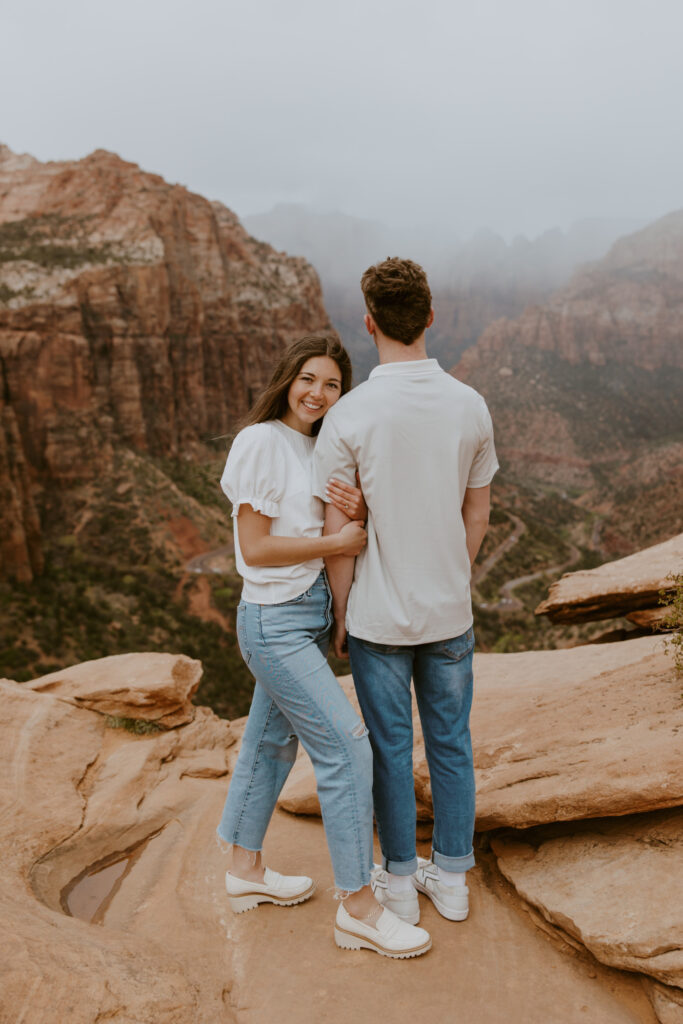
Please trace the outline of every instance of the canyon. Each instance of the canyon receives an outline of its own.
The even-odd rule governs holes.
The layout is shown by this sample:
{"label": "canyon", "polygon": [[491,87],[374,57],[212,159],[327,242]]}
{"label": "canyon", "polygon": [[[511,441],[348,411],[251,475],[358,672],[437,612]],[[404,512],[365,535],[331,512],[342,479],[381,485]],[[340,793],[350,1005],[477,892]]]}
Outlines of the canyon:
{"label": "canyon", "polygon": [[[234,641],[234,611],[241,586],[233,565],[231,524],[217,481],[236,424],[263,383],[283,345],[306,330],[330,329],[330,316],[357,359],[347,305],[324,297],[314,267],[250,236],[230,211],[102,150],[78,161],[45,164],[0,148],[0,366],[3,372],[0,443],[0,672],[27,680],[74,662],[141,648],[189,653],[205,663],[200,699],[231,718],[247,710],[251,682]],[[473,584],[479,648],[501,652],[575,644],[598,635],[600,627],[579,622],[566,629],[533,613],[554,573],[584,568],[665,539],[681,529],[683,498],[683,424],[679,323],[683,274],[682,215],[674,214],[616,242],[607,254],[570,277],[576,260],[608,249],[618,225],[595,225],[507,245],[489,233],[459,244],[459,264],[445,258],[434,287],[436,311],[452,353],[467,347],[453,372],[483,392],[493,413],[501,471],[494,482],[492,522]],[[327,282],[338,257],[340,288],[351,263],[392,242],[377,229],[343,223],[322,225],[341,245],[317,248],[328,255],[318,269]],[[213,551],[225,552],[218,572],[210,569]],[[356,375],[372,347],[366,337]]]}
{"label": "canyon", "polygon": [[[681,933],[681,686],[672,650],[653,630],[662,589],[674,600],[671,572],[683,573],[681,537],[683,498],[683,215],[677,213],[617,241],[605,256],[572,276],[556,268],[506,306],[468,279],[472,305],[440,298],[443,322],[461,320],[455,374],[483,392],[493,413],[502,471],[496,479],[491,527],[472,582],[478,635],[477,694],[472,720],[478,805],[472,916],[456,927],[423,906],[435,949],[399,976],[391,963],[333,947],[331,876],[310,762],[300,754],[272,823],[265,854],[277,870],[298,872],[302,849],[320,888],[312,901],[289,912],[269,906],[235,919],[227,907],[222,876],[227,861],[213,834],[243,732],[252,683],[234,640],[234,612],[239,596],[229,516],[217,482],[232,433],[286,342],[304,332],[345,326],[325,301],[314,267],[251,237],[230,211],[102,150],[81,160],[45,164],[2,147],[0,151],[0,677],[3,698],[0,903],[6,927],[0,1019],[39,1024],[103,1020],[169,1023],[325,1020],[339,1024],[385,1013],[388,986],[397,1024],[410,1024],[418,1014],[448,1020],[456,1000],[465,1019],[497,1024],[514,1010],[527,1024],[679,1024],[683,1019],[683,937]],[[415,717],[415,776],[420,854],[428,855],[433,818],[428,767]],[[629,639],[589,645],[609,618]],[[339,683],[355,700],[349,676]]]}

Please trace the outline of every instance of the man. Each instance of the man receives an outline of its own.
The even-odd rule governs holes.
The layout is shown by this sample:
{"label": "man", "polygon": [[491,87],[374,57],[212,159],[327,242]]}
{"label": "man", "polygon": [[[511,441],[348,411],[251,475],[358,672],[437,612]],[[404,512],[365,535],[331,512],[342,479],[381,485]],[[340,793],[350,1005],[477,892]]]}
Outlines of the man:
{"label": "man", "polygon": [[[314,491],[325,500],[325,484],[331,477],[354,484],[357,469],[369,511],[367,547],[356,560],[340,556],[325,563],[333,596],[335,653],[342,657],[347,636],[353,679],[373,747],[375,815],[382,852],[382,868],[374,871],[375,894],[382,903],[412,925],[419,921],[418,889],[429,897],[443,917],[462,921],[468,914],[467,870],[472,867],[475,794],[469,722],[472,693],[473,645],[470,570],[488,527],[491,480],[497,468],[490,415],[482,396],[444,372],[425,350],[425,331],[433,322],[430,289],[423,269],[410,260],[390,258],[365,271],[361,283],[367,310],[364,322],[378,349],[380,364],[366,381],[339,401],[326,415],[316,446]],[[411,676],[414,684],[430,772],[434,817],[432,859],[418,862],[415,843],[416,806],[414,793]],[[336,532],[348,521],[342,512],[327,503],[325,532]]]}

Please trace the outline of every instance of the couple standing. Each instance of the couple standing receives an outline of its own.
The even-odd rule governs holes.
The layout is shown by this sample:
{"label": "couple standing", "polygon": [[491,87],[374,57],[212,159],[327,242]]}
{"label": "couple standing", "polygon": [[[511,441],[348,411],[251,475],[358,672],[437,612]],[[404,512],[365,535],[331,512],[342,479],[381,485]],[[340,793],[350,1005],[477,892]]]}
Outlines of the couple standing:
{"label": "couple standing", "polygon": [[[312,761],[339,900],[334,933],[337,946],[404,958],[428,951],[432,939],[419,923],[418,891],[429,897],[444,918],[463,921],[469,910],[466,871],[475,864],[472,849],[475,795],[469,723],[474,639],[469,583],[471,567],[488,525],[490,482],[497,468],[490,417],[483,398],[427,358],[424,333],[432,323],[431,293],[424,270],[412,261],[392,258],[366,270],[361,282],[367,309],[365,324],[379,351],[380,365],[352,392],[350,358],[334,336],[310,336],[290,345],[231,448],[221,483],[233,505],[237,567],[245,581],[236,624],[241,652],[256,681],[253,700],[218,833],[233,849],[226,885],[235,912],[267,902],[290,906],[308,899],[316,886],[307,876],[282,876],[262,864],[261,850],[268,823],[301,741]],[[429,862],[416,857],[411,677],[414,683],[430,774],[434,816],[433,849]],[[364,722],[357,717],[326,662],[331,629],[335,654],[343,657],[346,645]],[[373,803],[382,854],[382,867],[372,865]]]}

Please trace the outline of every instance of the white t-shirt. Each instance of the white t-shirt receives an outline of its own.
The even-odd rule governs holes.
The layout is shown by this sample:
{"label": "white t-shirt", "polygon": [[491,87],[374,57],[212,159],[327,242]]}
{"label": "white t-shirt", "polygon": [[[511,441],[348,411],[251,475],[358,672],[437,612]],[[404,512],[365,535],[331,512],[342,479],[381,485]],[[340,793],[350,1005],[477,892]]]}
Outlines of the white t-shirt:
{"label": "white t-shirt", "polygon": [[352,636],[378,643],[408,645],[433,642],[461,635],[471,626],[470,567],[461,509],[466,489],[488,486],[497,468],[490,414],[481,395],[443,371],[435,359],[383,364],[373,370],[368,380],[340,399],[326,415],[315,447],[313,492],[325,500],[325,484],[331,476],[353,484],[357,467],[369,512],[367,545],[356,561],[347,614],[347,629]]}
{"label": "white t-shirt", "polygon": [[240,550],[237,515],[241,504],[249,504],[257,511],[271,518],[270,535],[297,537],[317,537],[321,535],[324,519],[324,503],[312,494],[312,461],[316,439],[300,433],[277,419],[249,426],[239,432],[232,445],[221,480],[221,487],[233,505],[236,566],[243,579],[242,597],[246,602],[260,604],[277,604],[296,598],[311,586],[323,568],[323,559],[319,558],[291,566],[247,566]]}

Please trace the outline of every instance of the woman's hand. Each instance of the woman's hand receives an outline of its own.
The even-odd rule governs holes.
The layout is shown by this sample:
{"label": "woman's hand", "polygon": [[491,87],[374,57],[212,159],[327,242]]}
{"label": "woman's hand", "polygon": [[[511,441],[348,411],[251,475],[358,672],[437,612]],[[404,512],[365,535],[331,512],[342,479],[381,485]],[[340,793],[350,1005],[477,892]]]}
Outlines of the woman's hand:
{"label": "woman's hand", "polygon": [[354,521],[345,525],[339,532],[338,537],[342,547],[341,554],[348,556],[357,556],[361,551],[367,542],[367,533],[361,521]]}
{"label": "woman's hand", "polygon": [[[327,484],[327,493],[331,503],[351,519],[367,521],[368,511],[360,486],[355,487],[332,478]],[[355,478],[360,485],[358,472]]]}

